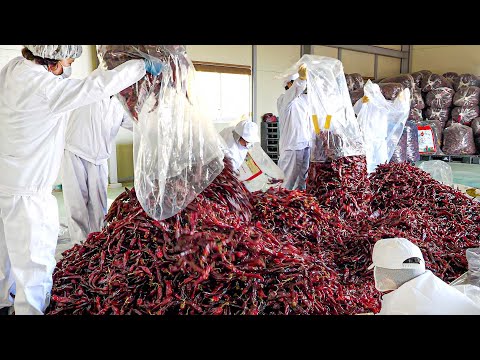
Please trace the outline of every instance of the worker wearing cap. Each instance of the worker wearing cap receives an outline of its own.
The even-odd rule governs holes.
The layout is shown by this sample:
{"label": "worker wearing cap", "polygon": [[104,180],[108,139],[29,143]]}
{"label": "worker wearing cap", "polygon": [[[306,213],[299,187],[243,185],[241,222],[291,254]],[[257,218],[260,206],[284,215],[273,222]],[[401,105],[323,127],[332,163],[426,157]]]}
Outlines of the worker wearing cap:
{"label": "worker wearing cap", "polygon": [[307,83],[307,70],[305,65],[301,65],[298,72],[287,78],[284,83],[285,93],[280,96],[277,101],[277,108],[279,116],[279,130],[280,134],[279,143],[279,158],[278,165],[286,176],[281,186],[290,190],[295,189],[305,190],[310,157],[310,149],[312,145],[313,135],[313,124],[309,117],[309,113],[308,98],[306,93]]}
{"label": "worker wearing cap", "polygon": [[128,61],[111,70],[96,70],[82,80],[69,78],[74,61],[82,54],[82,47],[78,45],[25,45],[20,56],[11,60],[0,70],[0,273],[0,314],[14,304],[16,315],[42,315],[48,306],[53,282],[52,274],[56,264],[55,255],[59,227],[57,200],[51,193],[54,182],[58,174],[64,149],[65,127],[70,111],[114,95],[143,78],[147,72],[158,76],[162,65],[159,61],[137,59]]}
{"label": "worker wearing cap", "polygon": [[379,315],[444,315],[455,314],[462,315],[476,314],[480,315],[480,307],[471,300],[468,296],[441,280],[430,271],[425,269],[425,262],[420,249],[407,239],[401,238],[381,239],[375,243],[372,256],[373,262],[368,269],[374,268],[374,279],[376,289],[383,292],[381,308]]}
{"label": "worker wearing cap", "polygon": [[255,142],[259,142],[258,128],[257,124],[248,119],[241,121],[234,126],[223,129],[220,133],[221,137],[225,140],[227,147],[225,152],[227,156],[231,158],[234,170],[238,170],[245,159],[250,148],[252,147]]}

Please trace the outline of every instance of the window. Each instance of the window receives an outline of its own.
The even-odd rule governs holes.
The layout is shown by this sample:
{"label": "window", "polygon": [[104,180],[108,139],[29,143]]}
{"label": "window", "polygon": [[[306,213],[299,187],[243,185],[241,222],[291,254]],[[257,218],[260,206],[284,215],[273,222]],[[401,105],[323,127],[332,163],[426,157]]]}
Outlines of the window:
{"label": "window", "polygon": [[242,116],[247,116],[251,115],[251,67],[223,64],[218,64],[193,62],[196,68],[196,87],[198,91],[199,100],[207,113],[209,118],[216,123],[229,123],[242,118]]}

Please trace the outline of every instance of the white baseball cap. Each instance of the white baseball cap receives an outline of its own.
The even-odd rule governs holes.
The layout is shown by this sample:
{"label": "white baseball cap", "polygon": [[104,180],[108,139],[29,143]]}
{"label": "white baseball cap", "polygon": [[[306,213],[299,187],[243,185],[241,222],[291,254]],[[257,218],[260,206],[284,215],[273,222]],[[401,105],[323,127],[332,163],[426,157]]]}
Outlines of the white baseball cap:
{"label": "white baseball cap", "polygon": [[299,74],[297,73],[295,73],[289,76],[285,79],[283,84],[285,88],[285,86],[286,86],[288,82],[296,80],[299,76]]}
{"label": "white baseball cap", "polygon": [[258,135],[258,125],[254,122],[249,119],[247,119],[239,122],[235,127],[235,132],[239,135],[246,141],[249,143],[253,143],[261,141]]}
{"label": "white baseball cap", "polygon": [[[404,238],[389,238],[378,240],[375,244],[373,250],[372,259],[373,263],[367,269],[371,269],[376,266],[389,269],[420,269],[425,270],[425,264],[423,256],[419,247],[414,244],[410,241]],[[405,260],[413,257],[420,258],[420,264],[416,263],[404,263]]]}

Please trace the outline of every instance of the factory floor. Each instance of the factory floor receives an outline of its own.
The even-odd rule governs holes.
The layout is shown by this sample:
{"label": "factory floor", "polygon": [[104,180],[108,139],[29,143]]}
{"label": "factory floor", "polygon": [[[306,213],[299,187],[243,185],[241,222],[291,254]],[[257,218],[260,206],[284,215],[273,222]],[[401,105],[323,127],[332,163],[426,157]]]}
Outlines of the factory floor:
{"label": "factory floor", "polygon": [[[456,184],[462,184],[471,187],[480,188],[480,165],[476,164],[452,163],[447,163],[452,167],[453,181]],[[60,229],[56,255],[57,262],[61,257],[61,253],[70,248],[73,244],[71,243],[69,238],[64,205],[63,195],[61,191],[52,192],[57,199],[59,209]],[[108,208],[119,194],[123,192],[125,187],[129,188],[129,189],[133,187],[133,182],[126,183],[122,183],[121,187],[108,189]],[[419,161],[417,165],[422,164]]]}

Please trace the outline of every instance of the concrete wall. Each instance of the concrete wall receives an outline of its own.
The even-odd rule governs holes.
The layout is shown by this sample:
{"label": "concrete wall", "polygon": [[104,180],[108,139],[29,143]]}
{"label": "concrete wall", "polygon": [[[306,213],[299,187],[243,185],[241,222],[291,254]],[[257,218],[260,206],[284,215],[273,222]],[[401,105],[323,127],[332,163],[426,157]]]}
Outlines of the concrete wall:
{"label": "concrete wall", "polygon": [[426,69],[436,73],[442,74],[446,72],[453,71],[459,73],[472,73],[480,76],[480,45],[413,45],[412,71],[420,71],[418,70]]}

